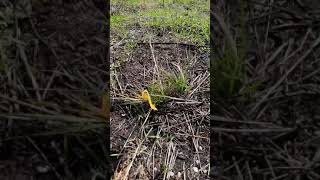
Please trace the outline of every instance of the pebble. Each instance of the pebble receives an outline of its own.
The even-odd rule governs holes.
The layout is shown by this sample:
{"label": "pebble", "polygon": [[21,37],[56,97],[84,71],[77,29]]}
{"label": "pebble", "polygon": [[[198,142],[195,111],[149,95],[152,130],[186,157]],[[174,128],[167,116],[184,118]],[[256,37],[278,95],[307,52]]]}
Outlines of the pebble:
{"label": "pebble", "polygon": [[47,173],[50,169],[50,167],[46,165],[42,166],[37,166],[36,168],[37,172],[42,173]]}
{"label": "pebble", "polygon": [[174,174],[171,170],[169,173],[169,177],[173,177],[174,175]]}
{"label": "pebble", "polygon": [[193,167],[193,171],[197,173],[199,172],[199,169],[197,167]]}

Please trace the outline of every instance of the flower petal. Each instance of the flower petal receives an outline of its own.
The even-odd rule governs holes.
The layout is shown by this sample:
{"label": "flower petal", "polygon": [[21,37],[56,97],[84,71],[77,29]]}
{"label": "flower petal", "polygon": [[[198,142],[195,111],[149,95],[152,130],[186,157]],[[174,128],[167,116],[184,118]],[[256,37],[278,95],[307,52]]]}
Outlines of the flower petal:
{"label": "flower petal", "polygon": [[157,111],[157,107],[156,109],[155,104],[153,104],[150,96],[147,90],[145,90],[142,92],[142,96],[141,96],[143,100],[148,101],[149,104],[151,109],[155,110],[156,111]]}

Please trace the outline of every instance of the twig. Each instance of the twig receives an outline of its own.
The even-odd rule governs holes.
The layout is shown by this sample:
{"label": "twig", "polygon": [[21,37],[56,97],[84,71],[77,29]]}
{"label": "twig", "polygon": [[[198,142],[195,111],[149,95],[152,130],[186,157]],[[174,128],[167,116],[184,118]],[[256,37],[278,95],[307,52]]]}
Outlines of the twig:
{"label": "twig", "polygon": [[242,133],[265,133],[282,132],[289,132],[294,130],[294,128],[276,128],[260,129],[238,129],[222,128],[211,128],[212,132],[225,132]]}
{"label": "twig", "polygon": [[49,114],[58,114],[55,112],[50,110],[44,109],[46,108],[36,106],[32,104],[27,103],[22,101],[11,98],[4,95],[0,94],[0,98],[7,99],[5,100],[11,101],[18,104],[34,109],[39,110],[45,112]]}
{"label": "twig", "polygon": [[30,66],[27,59],[27,55],[26,55],[24,50],[22,46],[19,44],[17,44],[17,46],[19,50],[20,57],[22,60],[26,68],[26,70],[31,80],[33,86],[36,91],[36,96],[37,94],[38,101],[41,101],[41,97],[38,88],[39,90],[39,86],[33,74]]}
{"label": "twig", "polygon": [[[210,45],[198,45],[185,43],[177,42],[153,42],[150,44],[154,45],[178,45],[185,46],[189,46],[197,48],[202,47],[207,47]],[[149,44],[151,43],[149,42],[139,42],[136,44],[140,45],[145,44]]]}
{"label": "twig", "polygon": [[276,84],[273,85],[265,95],[261,98],[259,102],[255,104],[255,106],[251,109],[252,110],[248,113],[251,114],[256,111],[256,110],[266,99],[277,87],[281,84],[294,69],[308,56],[309,56],[314,49],[315,48],[319,45],[320,41],[320,36],[316,39],[312,46],[308,49],[304,55],[297,60],[283,76],[278,80]]}

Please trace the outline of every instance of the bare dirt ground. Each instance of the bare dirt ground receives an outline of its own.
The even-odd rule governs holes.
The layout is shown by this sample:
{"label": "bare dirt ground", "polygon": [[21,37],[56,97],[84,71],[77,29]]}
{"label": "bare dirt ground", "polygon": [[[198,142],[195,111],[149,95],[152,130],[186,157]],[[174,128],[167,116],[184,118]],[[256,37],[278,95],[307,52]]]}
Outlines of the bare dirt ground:
{"label": "bare dirt ground", "polygon": [[108,163],[107,146],[107,133],[106,120],[101,111],[101,102],[103,93],[106,89],[108,82],[108,68],[106,58],[106,40],[105,25],[106,19],[103,14],[107,9],[101,10],[97,8],[97,2],[85,1],[35,1],[18,0],[14,2],[5,0],[0,2],[0,8],[2,13],[1,24],[1,51],[0,90],[0,134],[1,138],[0,145],[0,179],[101,179],[107,176]]}
{"label": "bare dirt ground", "polygon": [[[202,59],[193,54],[194,60],[203,62],[194,62],[194,65],[190,66],[190,79],[194,79],[194,87],[200,86],[198,90],[189,98],[190,102],[186,102],[185,97],[180,100],[173,100],[161,106],[156,107],[160,110],[156,112],[139,112],[135,107],[113,104],[113,109],[111,113],[111,142],[113,152],[122,152],[121,161],[125,161],[130,157],[130,153],[138,148],[136,144],[140,140],[144,140],[143,145],[144,149],[140,151],[135,164],[137,167],[132,168],[133,173],[138,166],[137,163],[141,163],[141,167],[146,168],[146,179],[154,178],[157,179],[163,176],[163,165],[171,166],[170,171],[174,172],[176,178],[178,173],[186,173],[186,177],[199,177],[206,178],[206,173],[200,176],[192,171],[193,166],[207,171],[209,163],[209,138],[208,125],[209,101],[208,92],[201,92],[203,88],[208,88],[208,67]],[[137,47],[137,50],[133,52],[132,60],[127,62],[119,72],[120,75],[119,80],[125,88],[121,89],[124,93],[131,94],[142,89],[152,81],[153,70],[152,57],[148,43],[146,45]],[[186,47],[180,47],[177,45],[159,45],[154,47],[154,53],[163,59],[158,61],[160,66],[174,70],[173,62],[177,61],[181,63],[191,63],[185,61],[188,51]],[[145,68],[146,72],[141,71]],[[168,162],[172,158],[172,162]],[[145,133],[151,133],[146,135]],[[167,156],[169,157],[162,159]]]}
{"label": "bare dirt ground", "polygon": [[[209,179],[209,99],[209,58],[208,45],[200,46],[185,41],[174,36],[170,29],[162,29],[133,25],[126,27],[125,32],[129,32],[129,36],[121,37],[116,28],[111,27],[111,98],[112,102],[110,127],[111,131],[111,151],[114,162],[115,179]],[[151,110],[147,103],[139,101],[138,95],[145,89],[151,90],[155,82],[161,81],[165,82],[166,72],[178,75],[183,71],[187,83],[190,88],[182,93],[174,90],[166,92],[167,102],[156,104],[157,111]],[[157,98],[158,93],[150,93],[153,100]],[[111,3],[111,9],[122,8]],[[135,45],[133,47],[129,46],[130,43]],[[119,12],[127,12],[123,9]],[[177,2],[176,7],[180,6]],[[161,88],[161,85],[155,87]]]}
{"label": "bare dirt ground", "polygon": [[[239,93],[231,98],[222,98],[216,95],[212,102],[213,106],[212,129],[212,163],[211,172],[214,179],[281,179],[285,180],[294,179],[303,179],[314,180],[320,178],[319,147],[319,111],[320,95],[319,91],[320,77],[319,45],[320,41],[319,27],[319,3],[308,1],[250,1],[246,6],[245,14],[247,18],[246,25],[248,29],[248,49],[245,60],[247,77],[243,86],[239,88],[240,92],[254,82],[259,82],[257,87],[251,91],[249,97]],[[221,1],[216,1],[213,10],[215,31],[214,32],[216,59],[222,58],[223,54],[227,53],[225,46],[228,37],[231,37],[238,42],[240,34],[239,4],[227,4]]]}

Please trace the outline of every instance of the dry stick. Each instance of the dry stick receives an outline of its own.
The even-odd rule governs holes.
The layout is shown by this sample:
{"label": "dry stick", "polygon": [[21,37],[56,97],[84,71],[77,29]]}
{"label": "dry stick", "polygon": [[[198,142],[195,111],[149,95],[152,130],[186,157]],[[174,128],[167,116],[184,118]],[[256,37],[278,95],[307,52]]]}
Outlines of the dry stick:
{"label": "dry stick", "polygon": [[[235,164],[237,163],[234,163],[224,168],[223,169],[224,172],[226,172],[230,170],[231,169],[235,168]],[[243,161],[243,159],[242,159],[238,160],[235,161],[238,163]]]}
{"label": "dry stick", "polygon": [[304,77],[300,80],[298,81],[300,82],[305,80],[314,76],[320,72],[320,69],[318,69],[310,73]]}
{"label": "dry stick", "polygon": [[46,97],[46,93],[47,95],[48,90],[50,87],[53,81],[56,76],[56,72],[54,71],[51,76],[48,82],[44,91],[42,95],[42,98],[45,99]]}
{"label": "dry stick", "polygon": [[212,128],[213,132],[225,132],[242,133],[264,133],[281,132],[289,132],[294,130],[294,128],[275,128],[259,129],[238,129],[222,128]]}
{"label": "dry stick", "polygon": [[273,168],[268,158],[267,157],[263,158],[266,160],[267,164],[268,165],[271,172],[272,177],[275,178],[276,176]]}
{"label": "dry stick", "polygon": [[[57,60],[59,60],[60,59],[55,50],[41,37],[39,33],[36,29],[35,25],[32,20],[31,15],[25,11],[28,15],[28,19],[30,24],[31,24],[31,27],[35,35],[40,41],[41,42],[47,46],[56,59]],[[45,98],[46,92],[47,91],[45,91],[42,96],[42,98]],[[37,90],[37,94],[39,98],[41,97],[39,92]],[[49,88],[49,86],[51,82],[50,82],[47,84],[47,88]],[[58,67],[55,69],[58,69],[59,65]],[[54,77],[54,73],[53,71],[53,75]],[[53,81],[53,76],[52,79]],[[49,80],[51,81],[51,79]],[[39,90],[39,87],[38,88]]]}
{"label": "dry stick", "polygon": [[316,39],[312,46],[307,50],[305,54],[296,61],[290,69],[286,72],[284,76],[281,77],[277,83],[272,86],[269,90],[261,99],[251,110],[249,113],[250,114],[254,113],[258,107],[262,104],[271,93],[281,84],[294,69],[312,52],[314,48],[315,48],[319,45],[320,41],[320,36]]}
{"label": "dry stick", "polygon": [[274,143],[271,139],[267,138],[266,140],[274,147],[270,147],[271,151],[272,149],[274,153],[275,152],[277,157],[287,162],[287,164],[292,165],[296,164],[300,164],[300,161],[293,158],[292,157],[291,155],[287,153],[288,152],[284,150],[286,149],[281,149],[278,145]]}
{"label": "dry stick", "polygon": [[115,68],[114,70],[113,77],[114,77],[120,89],[121,94],[125,94],[124,93],[123,89],[119,80],[118,74]]}
{"label": "dry stick", "polygon": [[[156,147],[155,149],[156,145],[155,147],[156,144],[154,144],[158,141],[155,141],[153,145],[152,150],[153,151],[152,154],[152,176],[154,180],[155,178],[155,159],[154,161],[155,157],[154,158],[155,154]],[[157,135],[161,133],[159,131],[157,132],[158,134]]]}
{"label": "dry stick", "polygon": [[45,108],[36,106],[32,104],[27,103],[22,101],[11,98],[4,95],[0,94],[0,98],[7,99],[5,100],[11,101],[18,104],[34,109],[39,110],[45,112],[49,114],[57,114],[56,112],[49,110]]}
{"label": "dry stick", "polygon": [[170,173],[168,173],[172,170],[173,170],[174,165],[176,160],[177,155],[176,146],[175,147],[172,141],[170,141],[167,149],[167,155],[165,159],[166,164],[168,168],[168,171],[165,172],[164,175],[163,179],[170,179]]}
{"label": "dry stick", "polygon": [[[154,68],[154,72],[157,74],[160,85],[161,89],[162,87],[161,91],[163,91],[163,88],[162,83],[160,79],[159,71],[155,55],[154,54],[153,48],[151,43],[151,39],[150,37],[149,44],[152,55],[153,60],[155,65]],[[154,81],[154,76],[153,79]]]}
{"label": "dry stick", "polygon": [[0,117],[18,120],[22,120],[29,121],[27,120],[33,121],[37,120],[54,121],[68,122],[81,123],[100,123],[104,121],[91,118],[84,118],[71,115],[50,115],[44,114],[26,113],[16,113],[14,114],[0,114]]}
{"label": "dry stick", "polygon": [[252,172],[251,171],[250,166],[247,160],[245,163],[247,171],[248,171],[249,180],[253,180]]}
{"label": "dry stick", "polygon": [[44,44],[48,47],[51,52],[55,57],[58,61],[60,59],[55,50],[41,37],[39,33],[36,29],[35,24],[33,22],[30,14],[28,14],[28,18],[31,25],[33,31],[36,37]]}
{"label": "dry stick", "polygon": [[171,96],[162,95],[150,94],[152,96],[158,97],[162,97],[178,101],[181,101],[193,103],[203,103],[198,101],[186,99],[173,97]]}
{"label": "dry stick", "polygon": [[[208,79],[210,75],[209,72],[207,76],[204,77],[206,78],[203,78],[203,79],[198,85],[195,89],[194,88],[190,94],[188,94],[187,98],[190,98],[197,89],[201,87],[200,86],[207,80],[207,77]],[[207,73],[206,71],[205,73]]]}
{"label": "dry stick", "polygon": [[154,67],[154,71],[158,76],[158,80],[160,77],[159,76],[159,72],[157,64],[155,55],[154,54],[153,48],[151,44],[151,39],[150,37],[149,44],[152,55],[152,58],[154,62],[155,66]]}
{"label": "dry stick", "polygon": [[229,124],[233,123],[246,124],[252,125],[256,125],[273,126],[275,127],[278,126],[272,123],[265,122],[253,121],[243,121],[236,119],[225,117],[218,116],[214,115],[213,114],[210,118],[211,120],[219,122],[229,123]]}
{"label": "dry stick", "polygon": [[[128,137],[127,137],[122,149],[120,151],[117,156],[117,158],[121,155],[124,150],[126,146],[129,141],[130,138],[134,131],[137,124],[135,124],[135,126],[131,129],[133,129],[130,133]],[[118,167],[117,168],[118,170]]]}
{"label": "dry stick", "polygon": [[173,133],[176,135],[180,135],[186,137],[188,136],[194,138],[199,138],[207,140],[210,140],[210,138],[196,135],[185,134],[181,133]]}
{"label": "dry stick", "polygon": [[182,179],[186,180],[186,176],[187,178],[186,173],[185,162],[183,162],[183,172],[184,178]]}
{"label": "dry stick", "polygon": [[147,134],[147,135],[139,144],[134,153],[131,161],[129,165],[127,166],[124,177],[124,180],[127,180],[128,178],[129,173],[134,161],[136,158],[138,154],[138,153],[147,137],[153,129],[151,128]]}
{"label": "dry stick", "polygon": [[260,71],[259,69],[259,71],[264,73],[267,66],[277,57],[288,44],[287,42],[285,43],[283,43],[270,57],[265,63],[261,69]]}
{"label": "dry stick", "polygon": [[[200,157],[198,148],[199,146],[199,139],[196,137],[195,132],[190,121],[188,121],[187,124],[188,124],[188,128],[192,136],[192,142],[194,146],[196,152],[197,158],[199,160],[199,164],[201,168],[201,166]],[[190,119],[188,115],[184,114],[185,119],[189,120]]]}
{"label": "dry stick", "polygon": [[[89,130],[101,128],[101,125],[94,125],[96,126],[91,125],[83,128],[82,127],[78,128],[72,127],[68,129],[50,131],[46,133],[36,133],[30,134],[27,136],[32,137],[48,136],[57,135],[73,134],[76,133],[87,132]],[[0,142],[2,142],[12,140],[25,139],[26,137],[26,135],[18,135],[20,136],[15,136],[3,139],[0,140]]]}
{"label": "dry stick", "polygon": [[228,43],[230,46],[233,52],[233,56],[234,54],[235,58],[238,58],[238,55],[235,41],[234,40],[232,37],[230,30],[227,27],[227,26],[222,18],[222,17],[214,12],[211,12],[212,14],[216,19],[225,35]]}
{"label": "dry stick", "polygon": [[235,168],[239,178],[239,180],[244,180],[243,175],[241,172],[240,168],[237,161],[236,162],[236,158],[233,156],[232,155],[232,159],[235,165]]}
{"label": "dry stick", "polygon": [[[188,46],[197,48],[202,47],[208,47],[208,45],[198,45],[186,43],[176,42],[153,42],[150,44],[156,45],[175,45]],[[137,43],[138,45],[143,44],[148,44],[150,43],[144,42],[139,42]]]}
{"label": "dry stick", "polygon": [[31,80],[33,86],[36,91],[36,96],[37,94],[38,101],[41,101],[41,97],[38,89],[39,89],[38,83],[37,82],[33,74],[30,66],[28,62],[27,57],[23,48],[20,44],[17,44],[19,51],[20,57],[23,61],[24,64],[26,68],[26,70]]}
{"label": "dry stick", "polygon": [[[270,22],[272,10],[272,7],[269,9],[271,12],[268,16],[267,30],[266,30],[264,43],[263,50],[264,54],[266,51],[266,50],[268,42],[267,43],[269,34],[270,26]],[[270,4],[273,4],[273,1],[271,1]]]}

